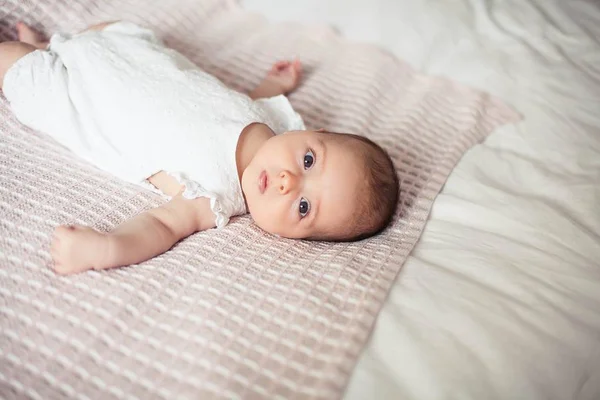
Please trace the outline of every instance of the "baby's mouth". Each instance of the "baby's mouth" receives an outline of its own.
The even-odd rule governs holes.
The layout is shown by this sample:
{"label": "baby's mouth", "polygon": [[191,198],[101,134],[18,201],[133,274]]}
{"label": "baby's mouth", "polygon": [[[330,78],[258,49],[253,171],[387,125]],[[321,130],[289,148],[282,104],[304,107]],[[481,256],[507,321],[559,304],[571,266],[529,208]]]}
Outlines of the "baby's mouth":
{"label": "baby's mouth", "polygon": [[263,194],[266,190],[268,186],[268,177],[266,171],[263,170],[260,174],[258,180],[258,185],[260,193]]}

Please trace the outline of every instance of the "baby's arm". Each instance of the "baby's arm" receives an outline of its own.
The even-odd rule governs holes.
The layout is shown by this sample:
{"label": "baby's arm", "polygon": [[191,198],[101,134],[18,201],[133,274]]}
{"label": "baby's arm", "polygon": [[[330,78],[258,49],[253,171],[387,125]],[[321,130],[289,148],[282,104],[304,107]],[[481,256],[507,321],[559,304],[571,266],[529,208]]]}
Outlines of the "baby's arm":
{"label": "baby's arm", "polygon": [[164,205],[140,214],[125,222],[109,233],[102,233],[88,227],[78,226],[60,226],[56,230],[51,252],[55,263],[55,270],[60,274],[70,274],[92,269],[103,269],[140,263],[168,250],[180,240],[198,231],[209,229],[215,226],[215,217],[210,208],[210,200],[206,198],[185,199],[180,194]]}

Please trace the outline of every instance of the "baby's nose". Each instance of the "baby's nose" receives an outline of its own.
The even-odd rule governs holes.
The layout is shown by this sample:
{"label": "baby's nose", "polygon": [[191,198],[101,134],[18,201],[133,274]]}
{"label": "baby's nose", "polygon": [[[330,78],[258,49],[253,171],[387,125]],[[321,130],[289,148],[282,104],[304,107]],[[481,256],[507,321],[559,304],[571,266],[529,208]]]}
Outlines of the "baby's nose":
{"label": "baby's nose", "polygon": [[286,194],[292,191],[296,188],[298,184],[298,177],[289,171],[285,170],[279,173],[280,181],[279,192],[282,194]]}

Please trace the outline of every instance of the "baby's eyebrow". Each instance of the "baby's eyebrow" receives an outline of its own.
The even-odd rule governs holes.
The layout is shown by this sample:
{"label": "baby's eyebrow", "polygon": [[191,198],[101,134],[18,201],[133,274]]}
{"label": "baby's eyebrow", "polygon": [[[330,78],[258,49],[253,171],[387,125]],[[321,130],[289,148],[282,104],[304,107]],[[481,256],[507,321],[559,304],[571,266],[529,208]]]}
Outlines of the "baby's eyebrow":
{"label": "baby's eyebrow", "polygon": [[[326,158],[327,151],[327,147],[324,141],[321,138],[317,139],[319,149],[318,154],[317,160],[319,165],[319,174],[322,178],[325,172],[326,164],[327,156]],[[321,203],[322,195],[317,199],[317,201],[313,198],[311,201],[311,206],[315,206],[311,210],[311,214],[310,221],[307,227],[312,227],[315,223]]]}
{"label": "baby's eyebrow", "polygon": [[320,166],[320,172],[323,173],[324,167],[324,162],[326,159],[327,148],[325,143],[320,137],[317,141],[320,149],[319,148],[320,152],[318,159]]}

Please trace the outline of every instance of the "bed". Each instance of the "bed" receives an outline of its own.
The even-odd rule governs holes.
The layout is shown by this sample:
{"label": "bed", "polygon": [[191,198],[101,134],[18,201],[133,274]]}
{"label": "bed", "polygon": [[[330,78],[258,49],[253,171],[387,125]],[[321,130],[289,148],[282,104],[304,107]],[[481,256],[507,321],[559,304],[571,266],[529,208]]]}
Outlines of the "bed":
{"label": "bed", "polygon": [[[285,2],[244,0],[242,6],[257,13],[256,19],[239,10],[234,1],[165,0],[161,2],[125,1],[8,0],[0,8],[0,35],[11,39],[16,18],[24,18],[44,31],[75,30],[92,21],[126,18],[153,26],[168,42],[233,86],[247,90],[259,80],[275,57],[299,51],[306,65],[327,58],[290,98],[311,124],[324,122],[343,127],[349,119],[368,126],[366,116],[380,122],[371,133],[393,131],[395,113],[366,111],[373,99],[396,105],[382,93],[399,90],[398,82],[388,78],[412,76],[390,53],[429,75],[412,81],[445,83],[436,90],[453,88],[447,99],[461,102],[456,93],[474,94],[448,82],[454,81],[491,93],[518,111],[524,120],[502,126],[460,160],[435,202],[420,240],[401,270],[404,258],[421,231],[401,219],[381,235],[359,244],[314,244],[278,240],[253,227],[248,217],[239,218],[221,233],[201,233],[181,242],[169,252],[138,266],[58,278],[49,268],[48,242],[55,225],[77,221],[106,231],[126,218],[162,202],[155,194],[100,173],[43,135],[20,127],[3,101],[0,108],[0,344],[0,398],[338,398],[344,389],[347,399],[566,399],[596,399],[600,398],[600,186],[600,7],[592,1],[542,2],[375,0]],[[499,124],[487,123],[495,114],[503,124],[514,120],[511,113],[487,96],[473,97],[482,108],[468,109],[457,121],[482,122],[487,133]],[[326,96],[364,92],[364,85],[376,89],[338,106]],[[425,186],[418,195],[434,193],[424,202],[423,217],[440,187]],[[294,20],[298,23],[263,27],[261,14],[275,23]],[[348,42],[372,42],[386,49],[382,51]],[[325,25],[333,25],[348,41],[338,40]],[[438,108],[452,111],[452,101],[445,101]],[[386,293],[387,297],[371,333],[373,322]],[[439,174],[430,180],[441,184],[447,175]],[[346,75],[354,78],[341,88],[339,83]],[[355,366],[355,361],[370,331],[370,337]],[[457,159],[443,159],[448,170]],[[441,124],[448,133],[459,127]],[[337,53],[331,45],[347,46]]]}
{"label": "bed", "polygon": [[497,130],[484,143],[470,150],[457,166],[435,202],[425,231],[397,278],[345,392],[345,399],[600,399],[600,143],[600,3],[593,1],[498,1],[346,0],[287,2],[244,0],[243,5],[276,21],[296,20],[305,23],[333,25],[341,34],[353,40],[376,43],[428,74],[443,75],[498,95],[524,115],[523,122]]}

